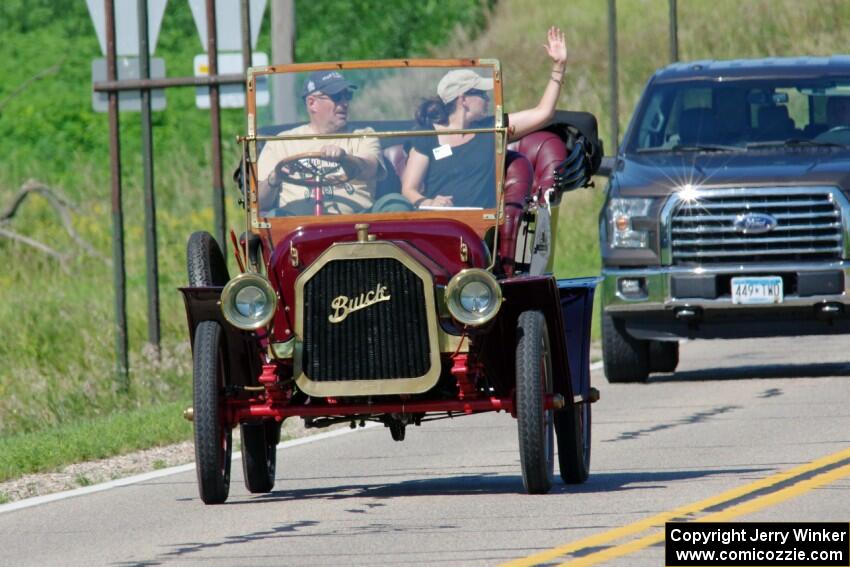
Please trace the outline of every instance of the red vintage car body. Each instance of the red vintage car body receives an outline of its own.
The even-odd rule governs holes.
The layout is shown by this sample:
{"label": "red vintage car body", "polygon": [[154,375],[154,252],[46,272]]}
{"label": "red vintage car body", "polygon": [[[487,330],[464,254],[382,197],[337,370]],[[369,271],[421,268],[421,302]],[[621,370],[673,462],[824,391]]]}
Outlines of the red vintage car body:
{"label": "red vintage car body", "polygon": [[[218,247],[194,235],[189,244],[190,287],[182,288],[195,358],[195,419],[200,492],[205,503],[222,502],[227,496],[230,468],[221,455],[229,452],[230,430],[239,425],[249,441],[245,463],[246,483],[252,492],[268,492],[274,483],[274,432],[285,418],[302,416],[308,426],[319,427],[341,422],[383,421],[396,440],[404,439],[404,427],[435,419],[502,410],[524,421],[517,399],[518,375],[527,371],[545,374],[543,388],[534,404],[549,421],[540,422],[549,462],[539,462],[542,478],[525,482],[529,492],[547,492],[551,468],[553,415],[560,442],[572,443],[578,465],[561,462],[561,475],[569,482],[583,482],[589,467],[589,404],[599,398],[589,381],[589,337],[594,279],[558,280],[550,273],[533,274],[516,249],[536,243],[534,231],[558,207],[557,170],[579,153],[569,133],[582,132],[566,121],[521,139],[507,157],[507,170],[497,170],[497,185],[504,188],[498,208],[484,211],[422,212],[264,219],[256,206],[256,132],[250,125],[242,171],[249,182],[248,227],[235,253],[241,269],[267,281],[277,298],[271,320],[257,329],[239,329],[223,315],[225,282],[214,275]],[[482,324],[463,323],[448,306],[452,283],[462,273],[474,273],[493,280],[499,300],[497,315]],[[524,328],[532,318],[545,335],[532,346],[517,350]],[[327,67],[320,65],[265,69],[249,75],[249,89],[258,74]],[[435,66],[471,66],[480,61],[419,62]],[[595,167],[586,156],[581,184],[588,184]],[[524,359],[527,348],[543,357],[529,365]],[[560,415],[570,414],[570,427],[558,425]],[[199,416],[200,405],[216,416]],[[361,62],[336,66],[357,69]],[[493,99],[501,104],[500,88]]]}

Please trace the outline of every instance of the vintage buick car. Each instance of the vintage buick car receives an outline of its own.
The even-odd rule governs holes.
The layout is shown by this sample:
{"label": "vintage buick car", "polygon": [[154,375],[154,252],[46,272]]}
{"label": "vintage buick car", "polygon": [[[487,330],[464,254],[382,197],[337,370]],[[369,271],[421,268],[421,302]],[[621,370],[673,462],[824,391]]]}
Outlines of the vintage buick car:
{"label": "vintage buick car", "polygon": [[[566,483],[581,483],[589,476],[591,405],[599,396],[589,383],[589,333],[595,278],[558,280],[550,273],[560,199],[564,191],[588,184],[602,157],[594,117],[586,113],[559,113],[551,125],[507,146],[499,62],[492,60],[401,60],[276,66],[248,70],[248,134],[240,139],[244,152],[237,176],[244,213],[244,234],[233,238],[239,274],[230,278],[220,246],[206,231],[192,234],[188,242],[189,287],[183,288],[194,357],[194,401],[186,416],[194,422],[197,475],[201,499],[208,504],[225,502],[229,492],[232,428],[240,426],[245,484],[250,493],[271,492],[275,481],[275,455],[283,420],[301,416],[308,427],[381,422],[401,442],[409,425],[491,411],[505,411],[517,419],[522,477],[528,493],[545,493],[551,488],[556,441],[560,473]],[[426,140],[437,142],[437,131],[416,125],[414,111],[450,70],[492,85],[483,100],[492,99],[490,117],[471,129],[440,130],[440,134],[477,137],[477,150],[461,156],[469,170],[488,163],[477,183],[469,183],[469,199],[446,203],[404,197],[399,185],[411,147]],[[273,79],[291,85],[291,123],[276,126],[256,101],[256,81]],[[305,108],[320,102],[334,109],[335,131],[323,135],[303,126],[312,116]],[[316,94],[316,81],[326,87]]]}

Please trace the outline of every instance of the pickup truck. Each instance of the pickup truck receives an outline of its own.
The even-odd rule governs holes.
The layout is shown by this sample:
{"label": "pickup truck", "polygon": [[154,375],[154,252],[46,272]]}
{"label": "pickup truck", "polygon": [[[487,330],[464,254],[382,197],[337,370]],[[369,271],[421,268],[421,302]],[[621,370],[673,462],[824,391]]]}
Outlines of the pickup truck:
{"label": "pickup truck", "polygon": [[653,372],[673,372],[678,364],[680,338],[699,339],[815,335],[850,332],[850,314],[847,284],[850,252],[850,56],[680,62],[658,70],[648,82],[615,158],[607,164],[609,180],[599,222],[602,263],[603,351],[605,373],[609,382],[642,382]]}

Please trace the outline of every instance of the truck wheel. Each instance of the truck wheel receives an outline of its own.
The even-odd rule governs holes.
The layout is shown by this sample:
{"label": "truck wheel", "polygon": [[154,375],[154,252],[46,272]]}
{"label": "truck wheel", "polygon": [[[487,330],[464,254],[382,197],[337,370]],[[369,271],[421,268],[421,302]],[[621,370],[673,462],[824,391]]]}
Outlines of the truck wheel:
{"label": "truck wheel", "polygon": [[610,315],[603,313],[602,336],[602,345],[604,370],[608,383],[637,382],[643,382],[647,380],[650,371],[649,362],[649,348],[648,341],[635,339],[626,332],[622,321],[614,318]]}
{"label": "truck wheel", "polygon": [[197,327],[194,339],[193,407],[194,411],[193,421],[195,446],[196,468],[200,496],[205,504],[218,504],[226,501],[229,491],[232,444],[232,435],[230,427],[224,421],[222,392],[225,385],[226,360],[221,328],[216,321],[203,321]]}
{"label": "truck wheel", "polygon": [[230,278],[224,257],[218,244],[212,235],[204,231],[197,231],[190,236],[187,246],[187,266],[189,286],[198,287],[224,286]]}
{"label": "truck wheel", "polygon": [[555,428],[558,447],[559,469],[563,481],[568,484],[579,484],[585,482],[589,476],[591,448],[591,406],[590,402],[583,402],[563,409],[555,413]]}
{"label": "truck wheel", "polygon": [[553,393],[552,362],[548,334],[545,319],[540,311],[526,311],[519,315],[517,329],[516,368],[516,408],[521,466],[524,486],[529,494],[543,494],[550,490],[552,481],[554,457],[554,411],[544,409],[544,395]]}
{"label": "truck wheel", "polygon": [[240,427],[244,481],[247,490],[252,493],[267,493],[272,491],[275,481],[276,457],[276,447],[278,442],[280,425],[272,419],[258,423],[243,423]]}
{"label": "truck wheel", "polygon": [[679,361],[679,343],[674,341],[654,341],[649,341],[649,352],[650,368],[652,372],[658,372],[671,373],[675,371]]}

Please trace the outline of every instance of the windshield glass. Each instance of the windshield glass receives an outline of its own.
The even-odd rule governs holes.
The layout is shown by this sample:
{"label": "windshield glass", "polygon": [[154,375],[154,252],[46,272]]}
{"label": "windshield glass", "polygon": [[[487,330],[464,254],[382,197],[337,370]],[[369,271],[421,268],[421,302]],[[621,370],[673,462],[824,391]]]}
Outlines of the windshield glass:
{"label": "windshield glass", "polygon": [[502,144],[501,117],[496,118],[495,109],[502,104],[495,63],[431,62],[395,62],[393,67],[364,63],[283,66],[284,72],[275,72],[276,68],[255,69],[255,75],[266,75],[271,88],[283,93],[277,112],[255,107],[256,160],[253,167],[258,217],[353,215],[471,211],[485,211],[491,219],[497,203],[497,187],[503,152],[497,152],[497,144]]}
{"label": "windshield glass", "polygon": [[626,151],[649,152],[660,151],[745,151],[749,149],[793,145],[823,146],[850,145],[850,78],[824,80],[807,80],[769,79],[754,81],[700,81],[658,84],[647,93],[626,145]]}

